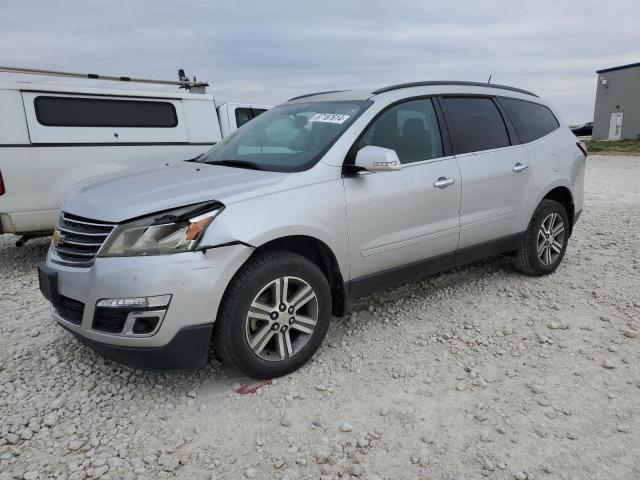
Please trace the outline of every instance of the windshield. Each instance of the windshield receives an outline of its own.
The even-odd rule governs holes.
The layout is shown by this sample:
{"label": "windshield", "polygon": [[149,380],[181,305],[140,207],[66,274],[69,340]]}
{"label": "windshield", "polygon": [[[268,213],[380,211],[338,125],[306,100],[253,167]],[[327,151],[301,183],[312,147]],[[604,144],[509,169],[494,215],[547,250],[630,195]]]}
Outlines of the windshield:
{"label": "windshield", "polygon": [[252,120],[219,143],[196,161],[204,163],[220,164],[234,167],[286,172],[302,171],[313,166],[357,117],[370,105],[370,101],[328,101],[304,103],[285,104],[269,110]]}

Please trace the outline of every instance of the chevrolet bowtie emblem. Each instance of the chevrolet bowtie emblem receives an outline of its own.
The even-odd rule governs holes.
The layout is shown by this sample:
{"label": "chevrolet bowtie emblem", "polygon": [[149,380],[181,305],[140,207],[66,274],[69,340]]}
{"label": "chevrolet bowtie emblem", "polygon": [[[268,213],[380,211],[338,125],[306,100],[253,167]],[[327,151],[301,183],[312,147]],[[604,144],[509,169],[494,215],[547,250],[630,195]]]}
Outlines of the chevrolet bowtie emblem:
{"label": "chevrolet bowtie emblem", "polygon": [[52,246],[55,247],[59,246],[59,245],[63,244],[64,240],[65,240],[65,236],[60,233],[59,230],[55,229],[53,233],[52,238]]}

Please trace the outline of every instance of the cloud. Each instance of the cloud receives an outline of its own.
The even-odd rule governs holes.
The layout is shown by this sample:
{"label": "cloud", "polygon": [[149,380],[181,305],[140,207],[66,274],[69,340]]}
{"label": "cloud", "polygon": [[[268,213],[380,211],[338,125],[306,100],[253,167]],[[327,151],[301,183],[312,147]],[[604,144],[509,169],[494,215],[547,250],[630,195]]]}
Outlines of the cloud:
{"label": "cloud", "polygon": [[0,64],[158,78],[175,78],[178,67],[212,83],[212,92],[221,100],[239,100],[275,104],[298,94],[316,90],[374,87],[405,81],[444,79],[486,81],[491,74],[492,81],[533,90],[554,103],[571,124],[592,118],[595,90],[595,69],[640,61],[636,48],[640,41],[640,4],[635,0],[622,0],[609,4],[593,0],[537,1],[377,1],[324,0],[313,2],[287,0],[226,2],[197,0],[187,2],[150,0],[125,1],[62,1],[32,0],[21,3],[2,0],[0,23]]}

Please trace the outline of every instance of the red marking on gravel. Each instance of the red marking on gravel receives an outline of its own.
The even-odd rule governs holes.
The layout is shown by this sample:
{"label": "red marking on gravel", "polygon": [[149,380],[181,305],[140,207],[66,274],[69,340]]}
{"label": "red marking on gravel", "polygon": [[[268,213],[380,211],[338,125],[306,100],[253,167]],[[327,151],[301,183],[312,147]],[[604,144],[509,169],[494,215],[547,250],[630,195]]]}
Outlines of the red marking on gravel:
{"label": "red marking on gravel", "polygon": [[264,386],[269,385],[271,385],[272,381],[273,380],[267,380],[254,386],[252,386],[242,385],[236,389],[235,390],[236,393],[242,395],[250,394],[254,393],[259,389]]}

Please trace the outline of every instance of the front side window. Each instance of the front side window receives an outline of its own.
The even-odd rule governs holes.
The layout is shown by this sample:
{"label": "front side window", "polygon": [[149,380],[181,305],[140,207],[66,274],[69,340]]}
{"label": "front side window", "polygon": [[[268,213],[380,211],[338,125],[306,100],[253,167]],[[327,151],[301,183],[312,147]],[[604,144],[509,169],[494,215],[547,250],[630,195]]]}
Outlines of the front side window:
{"label": "front side window", "polygon": [[34,101],[36,116],[39,123],[45,126],[60,127],[121,127],[166,128],[176,127],[178,123],[175,107],[172,103],[152,101],[100,99],[94,98],[68,97],[38,96]]}
{"label": "front side window", "polygon": [[447,113],[448,125],[454,130],[456,139],[456,153],[460,154],[506,147],[510,145],[508,134],[502,115],[491,98],[479,97],[445,97],[441,101]]}
{"label": "front side window", "polygon": [[358,148],[362,148],[366,146],[377,146],[395,150],[402,164],[442,157],[442,143],[436,116],[431,99],[417,99],[394,105],[382,113],[368,128],[359,143]]}
{"label": "front side window", "polygon": [[372,102],[366,101],[325,101],[317,102],[286,104],[270,109],[256,117],[243,128],[236,131],[198,159],[199,162],[275,171],[291,172],[304,170],[314,165],[339,137]]}
{"label": "front side window", "polygon": [[551,111],[546,106],[539,104],[527,101],[510,98],[500,98],[499,101],[513,124],[520,139],[524,144],[538,139],[550,133],[559,127],[559,123]]}

